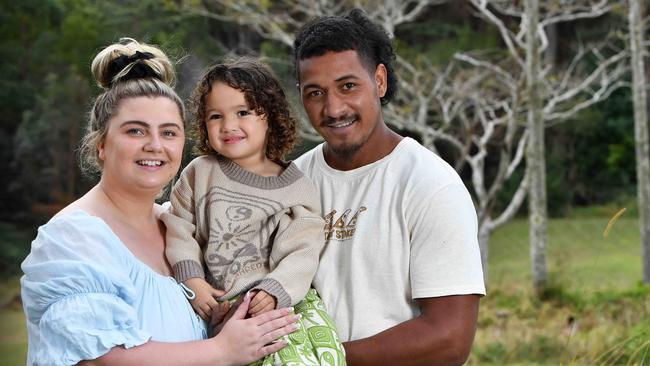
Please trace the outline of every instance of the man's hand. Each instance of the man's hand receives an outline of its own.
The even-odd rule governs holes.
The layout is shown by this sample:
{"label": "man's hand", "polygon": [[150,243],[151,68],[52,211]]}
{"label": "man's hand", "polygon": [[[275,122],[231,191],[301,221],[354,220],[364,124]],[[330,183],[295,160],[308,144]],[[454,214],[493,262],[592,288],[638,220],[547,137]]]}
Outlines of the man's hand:
{"label": "man's hand", "polygon": [[196,313],[203,319],[207,321],[211,320],[212,310],[218,305],[217,298],[225,294],[225,291],[215,289],[207,283],[204,279],[196,277],[184,281],[183,284],[192,290],[195,294],[195,298],[190,302]]}
{"label": "man's hand", "polygon": [[262,290],[252,292],[253,297],[251,301],[249,309],[249,313],[251,317],[255,317],[264,313],[271,310],[275,309],[277,304],[275,297],[266,292]]}

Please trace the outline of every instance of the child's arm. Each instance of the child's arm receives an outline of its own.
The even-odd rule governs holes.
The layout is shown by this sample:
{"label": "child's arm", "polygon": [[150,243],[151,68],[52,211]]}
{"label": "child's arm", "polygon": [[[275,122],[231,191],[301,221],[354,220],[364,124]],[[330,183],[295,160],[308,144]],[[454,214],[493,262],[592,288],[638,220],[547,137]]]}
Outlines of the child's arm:
{"label": "child's arm", "polygon": [[317,269],[320,253],[324,244],[324,237],[323,230],[325,223],[320,214],[320,205],[316,188],[310,184],[305,184],[306,188],[297,190],[304,198],[304,204],[294,206],[279,219],[277,233],[274,240],[270,254],[269,263],[271,272],[253,290],[263,290],[277,299],[277,307],[286,307],[294,305],[303,299],[307,292]]}
{"label": "child's arm", "polygon": [[182,172],[170,195],[171,207],[170,212],[163,213],[161,217],[167,227],[166,238],[166,248],[165,253],[174,273],[175,279],[185,285],[193,291],[195,295],[190,301],[193,308],[203,319],[208,320],[212,309],[217,303],[214,297],[221,296],[224,292],[212,288],[204,279],[204,271],[202,265],[202,245],[196,238],[194,187],[190,182],[195,181],[195,164],[190,163]]}
{"label": "child's arm", "polygon": [[182,283],[186,286],[194,293],[194,297],[190,301],[191,304],[196,313],[204,320],[209,321],[212,313],[212,309],[217,306],[218,303],[216,299],[226,293],[225,291],[215,289],[206,281],[203,278],[195,277],[186,280]]}
{"label": "child's arm", "polygon": [[188,279],[196,277],[204,278],[204,271],[202,265],[202,243],[197,242],[196,233],[196,229],[195,204],[193,188],[189,183],[190,179],[187,175],[193,175],[193,170],[189,165],[181,174],[170,195],[171,208],[170,211],[162,214],[161,218],[166,227],[166,245],[165,254],[173,270],[175,278],[179,282],[183,282]]}

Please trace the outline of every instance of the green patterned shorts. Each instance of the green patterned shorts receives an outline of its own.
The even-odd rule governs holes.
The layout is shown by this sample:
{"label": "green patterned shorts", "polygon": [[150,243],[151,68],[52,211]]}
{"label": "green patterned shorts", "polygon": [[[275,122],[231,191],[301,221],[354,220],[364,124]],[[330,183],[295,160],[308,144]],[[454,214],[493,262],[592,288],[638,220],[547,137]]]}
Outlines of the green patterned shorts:
{"label": "green patterned shorts", "polygon": [[300,322],[302,327],[284,338],[289,344],[279,351],[249,365],[252,366],[328,366],[337,366],[346,365],[345,352],[338,336],[334,323],[327,313],[324,305],[315,289],[310,288],[304,299],[294,307],[296,313],[302,315]]}

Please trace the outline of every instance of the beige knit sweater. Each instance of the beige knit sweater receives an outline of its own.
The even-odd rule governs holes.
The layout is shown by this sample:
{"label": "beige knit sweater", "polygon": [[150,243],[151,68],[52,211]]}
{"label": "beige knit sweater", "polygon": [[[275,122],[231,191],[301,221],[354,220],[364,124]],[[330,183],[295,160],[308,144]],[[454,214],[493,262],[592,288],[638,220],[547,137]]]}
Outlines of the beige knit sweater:
{"label": "beige knit sweater", "polygon": [[262,289],[276,298],[278,308],[293,305],[302,300],[310,286],[318,264],[319,255],[324,244],[323,230],[324,222],[320,215],[320,206],[317,189],[305,175],[292,163],[278,177],[263,177],[247,171],[225,157],[202,156],[192,161],[183,171],[171,194],[172,210],[161,217],[167,226],[167,241],[166,254],[178,282],[195,277],[204,277],[215,288],[227,291],[218,301],[224,301],[251,289]]}

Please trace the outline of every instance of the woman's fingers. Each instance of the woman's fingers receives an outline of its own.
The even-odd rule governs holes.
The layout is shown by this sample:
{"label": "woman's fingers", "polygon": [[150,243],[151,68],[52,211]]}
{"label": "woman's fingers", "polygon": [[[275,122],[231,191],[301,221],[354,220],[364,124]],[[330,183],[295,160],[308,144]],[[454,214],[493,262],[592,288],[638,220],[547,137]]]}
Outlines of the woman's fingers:
{"label": "woman's fingers", "polygon": [[[259,325],[259,328],[262,334],[266,337],[270,334],[270,338],[265,338],[263,342],[267,343],[292,332],[300,326],[298,322],[301,316],[293,314],[278,318]],[[258,317],[252,319],[257,319],[267,314],[266,312]]]}
{"label": "woman's fingers", "polygon": [[292,306],[291,307],[283,308],[267,312],[255,318],[254,319],[256,325],[261,326],[271,321],[294,315]]}
{"label": "woman's fingers", "polygon": [[265,334],[261,339],[263,343],[261,344],[267,344],[277,340],[282,337],[286,335],[290,334],[300,328],[300,323],[291,323],[279,328],[271,331]]}
{"label": "woman's fingers", "polygon": [[287,342],[283,340],[279,340],[279,341],[270,344],[261,348],[260,351],[260,358],[264,357],[280,350],[286,346]]}
{"label": "woman's fingers", "polygon": [[251,299],[250,293],[246,293],[241,303],[236,309],[232,316],[235,319],[244,319],[248,311]]}

